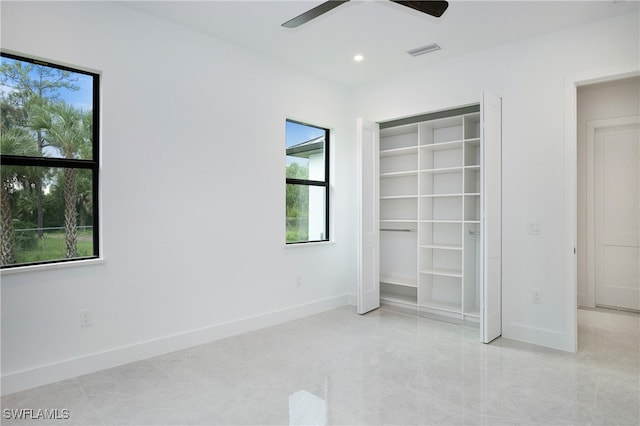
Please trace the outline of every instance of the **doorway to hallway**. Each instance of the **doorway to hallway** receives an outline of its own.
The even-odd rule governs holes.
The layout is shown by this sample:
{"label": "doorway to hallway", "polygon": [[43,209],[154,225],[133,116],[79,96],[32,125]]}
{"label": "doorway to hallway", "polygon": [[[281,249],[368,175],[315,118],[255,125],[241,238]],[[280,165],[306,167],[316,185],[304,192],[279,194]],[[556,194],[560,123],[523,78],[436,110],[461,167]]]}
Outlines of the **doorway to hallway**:
{"label": "doorway to hallway", "polygon": [[578,296],[578,305],[593,308],[597,306],[640,311],[640,110],[640,77],[634,77],[578,87],[577,122],[578,148],[577,152],[578,188],[578,256],[577,260]]}

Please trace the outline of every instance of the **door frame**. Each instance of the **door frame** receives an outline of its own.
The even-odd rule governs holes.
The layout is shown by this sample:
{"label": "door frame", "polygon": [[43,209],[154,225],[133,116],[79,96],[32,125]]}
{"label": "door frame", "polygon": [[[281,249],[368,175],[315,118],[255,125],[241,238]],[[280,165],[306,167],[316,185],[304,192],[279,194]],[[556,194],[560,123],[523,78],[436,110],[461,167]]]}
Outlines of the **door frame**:
{"label": "door frame", "polygon": [[587,136],[586,157],[587,161],[586,184],[586,193],[587,209],[586,213],[587,231],[587,289],[585,306],[595,308],[596,306],[596,237],[596,218],[595,191],[595,135],[598,130],[615,127],[637,125],[640,121],[640,116],[628,116],[624,117],[591,120],[587,122]]}
{"label": "door frame", "polygon": [[563,260],[564,270],[563,291],[564,295],[563,306],[565,325],[562,349],[571,352],[576,352],[578,347],[577,312],[578,303],[577,296],[577,258],[576,254],[577,246],[577,88],[580,86],[633,77],[640,75],[640,66],[636,61],[621,64],[570,75],[565,78],[564,85],[564,206],[563,218],[564,226]]}

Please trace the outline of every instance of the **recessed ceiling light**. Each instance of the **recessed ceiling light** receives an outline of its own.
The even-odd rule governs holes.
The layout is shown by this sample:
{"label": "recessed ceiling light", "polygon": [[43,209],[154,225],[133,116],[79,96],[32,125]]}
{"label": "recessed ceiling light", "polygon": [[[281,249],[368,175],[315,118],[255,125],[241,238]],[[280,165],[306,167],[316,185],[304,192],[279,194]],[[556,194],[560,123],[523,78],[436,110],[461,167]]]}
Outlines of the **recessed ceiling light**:
{"label": "recessed ceiling light", "polygon": [[360,54],[356,54],[353,59],[355,60],[353,61],[359,62],[363,61],[364,57],[364,56]]}

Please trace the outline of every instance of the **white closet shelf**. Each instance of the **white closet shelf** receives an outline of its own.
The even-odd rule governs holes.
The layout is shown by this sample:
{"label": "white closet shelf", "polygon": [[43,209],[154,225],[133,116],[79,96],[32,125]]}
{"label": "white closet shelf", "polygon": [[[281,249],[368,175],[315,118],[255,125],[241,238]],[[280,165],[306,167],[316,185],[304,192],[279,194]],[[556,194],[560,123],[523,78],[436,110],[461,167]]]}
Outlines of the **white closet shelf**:
{"label": "white closet shelf", "polygon": [[453,141],[421,145],[420,148],[422,149],[434,151],[443,150],[448,150],[462,148],[463,142],[462,140],[457,140]]}
{"label": "white closet shelf", "polygon": [[456,197],[460,197],[464,195],[468,195],[469,194],[459,193],[445,193],[441,194],[426,194],[420,195],[420,197],[425,198],[439,198]]}
{"label": "white closet shelf", "polygon": [[410,147],[398,148],[385,150],[381,150],[380,153],[380,157],[400,156],[405,155],[417,154],[418,150],[418,146],[412,146]]}
{"label": "white closet shelf", "polygon": [[435,244],[426,244],[424,245],[420,245],[420,248],[427,249],[449,250],[463,251],[463,247],[460,245]]}
{"label": "white closet shelf", "polygon": [[419,171],[415,170],[406,170],[408,171],[388,172],[384,173],[380,173],[380,178],[387,178],[404,177],[417,176]]}
{"label": "white closet shelf", "polygon": [[464,167],[462,166],[457,166],[455,167],[437,168],[427,169],[421,170],[421,173],[430,174],[444,174],[460,172],[462,171]]}
{"label": "white closet shelf", "polygon": [[414,195],[402,195],[386,196],[382,196],[381,195],[380,200],[390,200],[409,199],[417,199],[418,197],[418,195]]}
{"label": "white closet shelf", "polygon": [[461,278],[462,276],[462,271],[460,270],[451,269],[437,268],[432,268],[428,269],[425,269],[420,271],[420,273],[430,275],[453,277]]}
{"label": "white closet shelf", "polygon": [[471,145],[478,146],[480,145],[480,139],[479,137],[477,138],[469,138],[464,140],[464,142]]}
{"label": "white closet shelf", "polygon": [[383,283],[389,284],[406,287],[417,288],[417,277],[404,277],[384,275],[380,275],[380,282]]}
{"label": "white closet shelf", "polygon": [[381,292],[380,295],[380,300],[383,301],[400,304],[406,305],[410,305],[415,308],[416,304],[416,298],[414,297],[400,295]]}
{"label": "white closet shelf", "polygon": [[385,128],[380,130],[380,137],[383,138],[395,136],[402,136],[409,135],[414,136],[416,139],[418,135],[418,126],[415,122],[410,124],[402,125],[394,127]]}
{"label": "white closet shelf", "polygon": [[420,304],[420,308],[433,309],[450,312],[460,314],[461,312],[461,304],[454,303],[441,301],[431,300],[427,300]]}
{"label": "white closet shelf", "polygon": [[479,307],[473,306],[469,306],[471,307],[465,307],[463,312],[464,314],[465,315],[475,317],[479,317],[480,315],[480,311]]}
{"label": "white closet shelf", "polygon": [[461,220],[451,220],[433,219],[422,219],[418,222],[423,223],[447,223],[460,224],[466,221]]}
{"label": "white closet shelf", "polygon": [[480,169],[480,165],[465,165],[463,168],[467,171],[479,171]]}

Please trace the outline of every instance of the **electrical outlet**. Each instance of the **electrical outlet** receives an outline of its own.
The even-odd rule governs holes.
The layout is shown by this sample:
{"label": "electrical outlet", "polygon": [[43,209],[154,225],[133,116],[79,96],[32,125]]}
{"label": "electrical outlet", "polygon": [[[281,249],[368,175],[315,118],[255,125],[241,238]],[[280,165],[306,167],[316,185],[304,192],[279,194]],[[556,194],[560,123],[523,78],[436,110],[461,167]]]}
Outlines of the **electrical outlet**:
{"label": "electrical outlet", "polygon": [[90,310],[86,309],[80,311],[80,327],[88,327],[92,326],[92,314]]}
{"label": "electrical outlet", "polygon": [[540,235],[541,233],[541,226],[540,222],[528,222],[527,225],[527,234],[534,235]]}
{"label": "electrical outlet", "polygon": [[541,302],[541,291],[538,289],[533,289],[532,292],[532,303],[536,304],[540,304]]}

